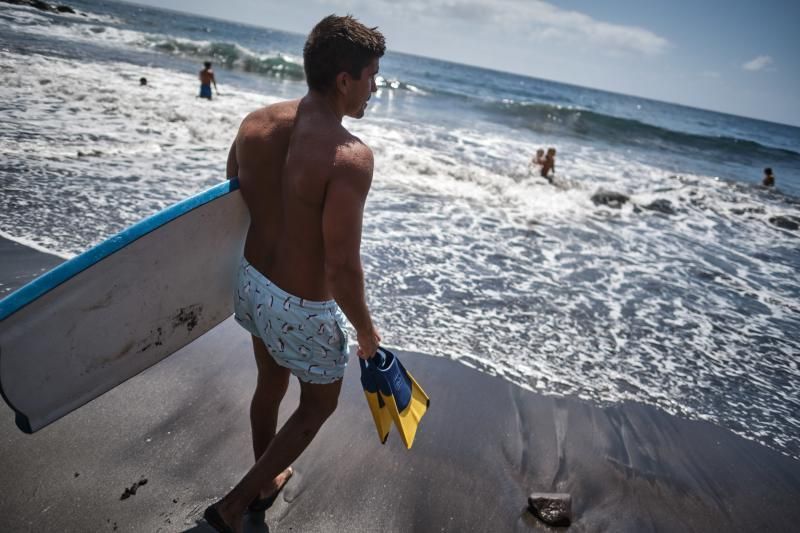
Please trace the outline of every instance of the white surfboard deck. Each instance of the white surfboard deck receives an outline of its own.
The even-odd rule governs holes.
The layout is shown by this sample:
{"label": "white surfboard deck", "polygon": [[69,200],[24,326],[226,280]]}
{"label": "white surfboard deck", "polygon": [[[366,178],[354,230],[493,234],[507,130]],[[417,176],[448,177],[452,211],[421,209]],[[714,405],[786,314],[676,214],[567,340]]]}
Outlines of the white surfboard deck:
{"label": "white surfboard deck", "polygon": [[238,269],[250,216],[234,178],[153,215],[93,248],[51,270],[0,301],[0,393],[16,414],[16,425],[25,433],[33,433],[165,358],[220,323],[233,313],[233,297]]}

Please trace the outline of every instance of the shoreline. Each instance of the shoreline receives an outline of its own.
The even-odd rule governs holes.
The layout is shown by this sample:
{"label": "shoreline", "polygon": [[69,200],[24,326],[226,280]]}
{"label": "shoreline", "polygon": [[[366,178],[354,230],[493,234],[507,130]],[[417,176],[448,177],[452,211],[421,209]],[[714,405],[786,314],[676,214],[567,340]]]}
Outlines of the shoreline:
{"label": "shoreline", "polygon": [[[246,521],[246,531],[551,531],[526,510],[530,492],[569,492],[573,500],[573,531],[632,531],[791,530],[800,522],[800,462],[708,422],[685,420],[650,406],[628,402],[602,407],[574,398],[544,396],[447,359],[394,350],[431,396],[431,407],[422,422],[413,448],[407,452],[395,430],[384,447],[379,443],[358,378],[358,363],[351,357],[337,410],[295,465],[297,472],[266,517],[269,530],[258,520]],[[0,530],[125,531],[212,531],[200,518],[205,507],[228,490],[251,464],[248,406],[255,383],[255,366],[247,333],[230,319],[168,358],[34,435],[24,435],[14,426],[13,413],[4,403],[0,410],[0,467],[3,471]],[[3,289],[26,282],[61,260],[0,238],[0,281]],[[297,404],[299,388],[293,379],[279,417],[282,424]],[[137,493],[121,501],[125,489],[145,478]]]}
{"label": "shoreline", "polygon": [[18,242],[7,237],[0,231],[0,257],[2,261],[0,265],[0,299],[4,298],[19,288],[45,272],[53,268],[66,259],[52,252],[46,252]]}

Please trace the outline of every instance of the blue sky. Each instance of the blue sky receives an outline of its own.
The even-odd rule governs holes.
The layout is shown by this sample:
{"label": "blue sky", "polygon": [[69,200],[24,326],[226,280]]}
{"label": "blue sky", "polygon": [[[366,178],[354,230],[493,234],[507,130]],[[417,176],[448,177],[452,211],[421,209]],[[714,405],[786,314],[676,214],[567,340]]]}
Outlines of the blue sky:
{"label": "blue sky", "polygon": [[329,13],[352,13],[364,23],[381,27],[391,50],[453,61],[591,87],[800,126],[800,31],[800,1],[684,0],[551,0],[414,0],[409,2],[386,0],[295,0],[286,3],[264,0],[133,0],[139,3],[306,34],[317,21]]}

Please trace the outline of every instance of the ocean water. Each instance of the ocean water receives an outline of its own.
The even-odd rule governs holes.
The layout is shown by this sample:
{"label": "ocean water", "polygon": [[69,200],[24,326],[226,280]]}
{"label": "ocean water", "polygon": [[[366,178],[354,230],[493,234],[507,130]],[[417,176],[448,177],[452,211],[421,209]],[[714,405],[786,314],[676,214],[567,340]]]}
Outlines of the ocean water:
{"label": "ocean water", "polygon": [[[391,52],[381,61],[381,87],[361,121],[346,119],[348,126],[375,150],[375,180],[366,211],[363,252],[371,307],[387,344],[447,357],[546,394],[574,395],[600,403],[635,400],[690,418],[710,421],[800,459],[800,229],[800,132],[798,128]],[[300,54],[305,36],[121,3],[70,1],[79,14],[50,14],[0,3],[0,233],[9,238],[69,257],[173,203],[223,180],[227,150],[242,118],[256,107],[305,94]],[[558,148],[555,186],[529,172],[528,163],[537,147]],[[197,72],[205,59],[213,60],[222,95],[209,102],[197,98]],[[592,201],[602,191],[626,194],[631,200],[618,207]],[[774,168],[778,186],[771,191],[758,186],[765,165]]]}

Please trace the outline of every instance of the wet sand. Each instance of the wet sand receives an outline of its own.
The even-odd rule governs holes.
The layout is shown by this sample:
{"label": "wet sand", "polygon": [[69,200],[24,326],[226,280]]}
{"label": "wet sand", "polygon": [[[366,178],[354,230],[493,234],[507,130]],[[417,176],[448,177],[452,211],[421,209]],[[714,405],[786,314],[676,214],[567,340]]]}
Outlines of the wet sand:
{"label": "wet sand", "polygon": [[[711,424],[684,420],[648,406],[628,403],[603,408],[575,399],[542,396],[448,360],[396,350],[399,356],[433,399],[411,451],[407,451],[394,431],[384,447],[379,443],[358,379],[358,364],[349,364],[338,409],[295,465],[297,472],[266,517],[248,517],[245,531],[399,531],[551,531],[526,511],[529,492],[571,492],[575,519],[568,531],[791,531],[800,525],[800,462]],[[181,351],[34,435],[25,435],[14,426],[12,410],[0,406],[0,531],[212,531],[201,519],[203,508],[227,491],[252,463],[247,409],[255,382],[255,367],[247,333],[230,319]],[[15,277],[21,270],[34,273],[57,262],[53,257],[0,240],[0,281],[10,288],[28,280]],[[296,405],[299,389],[293,380],[282,410],[282,422]],[[145,478],[134,494],[121,501],[124,491]]]}
{"label": "wet sand", "polygon": [[0,237],[0,298],[7,296],[11,292],[62,262],[63,258],[58,256],[39,252],[13,241]]}

